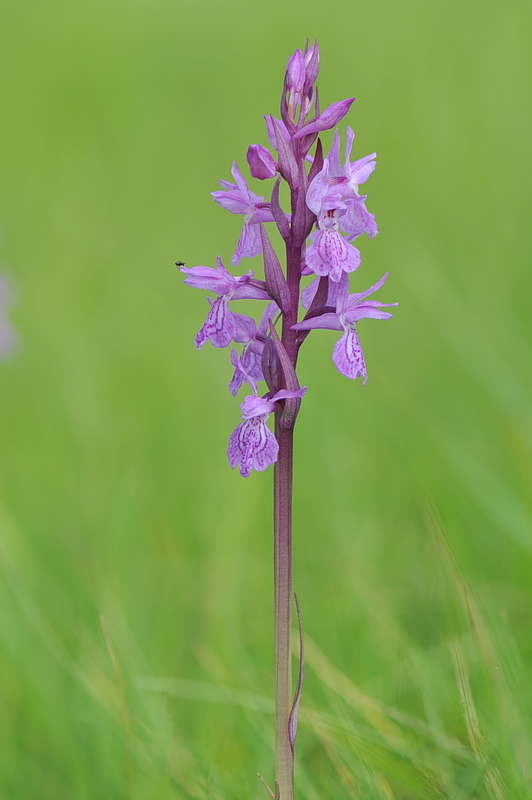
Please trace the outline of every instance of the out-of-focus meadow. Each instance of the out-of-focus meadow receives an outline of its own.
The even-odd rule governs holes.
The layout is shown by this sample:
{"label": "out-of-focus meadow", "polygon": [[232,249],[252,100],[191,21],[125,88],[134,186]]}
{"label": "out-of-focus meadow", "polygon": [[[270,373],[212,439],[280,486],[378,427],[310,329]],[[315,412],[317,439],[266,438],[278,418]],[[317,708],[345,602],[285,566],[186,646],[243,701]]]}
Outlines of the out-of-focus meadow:
{"label": "out-of-focus meadow", "polygon": [[204,294],[184,287],[173,262],[213,265],[217,253],[229,264],[241,224],[208,196],[252,142],[266,142],[262,113],[276,113],[288,55],[316,35],[322,51],[321,106],[354,94],[358,98],[346,121],[356,130],[355,158],[377,150],[379,166],[367,185],[368,206],[378,219],[380,236],[363,242],[358,291],[391,271],[380,300],[400,303],[391,322],[362,321],[359,328],[370,377],[365,388],[338,375],[330,359],[334,333],[312,333],[302,352],[299,375],[308,388],[297,427],[295,499],[295,579],[307,640],[306,673],[297,748],[297,797],[312,800],[343,797],[516,800],[532,797],[532,650],[531,359],[530,180],[532,176],[529,36],[532,7],[524,2],[349,2],[187,3],[174,0],[5,0],[0,11],[0,262],[17,290],[17,306],[9,316],[21,339],[16,357],[0,365],[0,799],[136,800],[265,798],[256,771],[273,781],[273,687],[271,471],[245,480],[228,468],[224,449],[241,412],[225,387],[231,375],[227,352],[192,344],[208,308]]}

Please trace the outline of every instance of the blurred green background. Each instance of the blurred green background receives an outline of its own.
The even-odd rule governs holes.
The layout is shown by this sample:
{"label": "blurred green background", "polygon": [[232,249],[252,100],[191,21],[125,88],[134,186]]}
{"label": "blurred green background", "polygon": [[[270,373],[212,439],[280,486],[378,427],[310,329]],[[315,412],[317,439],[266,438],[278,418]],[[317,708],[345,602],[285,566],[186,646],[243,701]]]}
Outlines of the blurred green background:
{"label": "blurred green background", "polygon": [[347,119],[357,134],[354,157],[378,152],[378,170],[367,185],[369,206],[381,227],[377,240],[361,242],[363,265],[356,278],[359,291],[390,270],[382,301],[400,301],[393,321],[359,325],[370,378],[365,388],[338,375],[330,359],[335,334],[313,333],[302,352],[299,377],[309,387],[297,428],[295,499],[295,579],[307,640],[306,674],[297,747],[297,798],[482,798],[506,800],[532,797],[531,585],[532,571],[530,303],[531,58],[529,45],[532,5],[524,2],[355,2],[186,3],[169,0],[3,0],[0,11],[0,262],[17,290],[18,304],[10,316],[20,335],[19,356],[0,365],[0,790],[1,800],[259,799],[267,796],[255,772],[273,782],[273,684],[271,471],[243,480],[226,465],[226,440],[239,420],[239,407],[226,388],[231,372],[226,352],[192,345],[207,310],[205,296],[184,286],[173,262],[213,265],[217,253],[229,264],[241,223],[213,203],[209,195],[252,141],[266,143],[262,113],[277,113],[286,58],[310,36],[321,44],[321,105],[355,94],[357,100]]}

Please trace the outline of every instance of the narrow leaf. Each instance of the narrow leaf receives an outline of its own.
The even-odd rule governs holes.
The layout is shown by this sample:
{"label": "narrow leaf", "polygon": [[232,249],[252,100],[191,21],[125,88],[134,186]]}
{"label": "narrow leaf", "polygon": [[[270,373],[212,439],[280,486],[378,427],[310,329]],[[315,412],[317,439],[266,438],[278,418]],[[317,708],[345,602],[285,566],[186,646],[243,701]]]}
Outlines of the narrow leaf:
{"label": "narrow leaf", "polygon": [[300,388],[295,369],[275,329],[271,320],[270,321],[270,334],[278,356],[283,373],[285,382],[285,387],[290,391],[296,391]]}
{"label": "narrow leaf", "polygon": [[281,382],[282,370],[280,360],[275,346],[270,335],[267,337],[261,357],[261,366],[263,375],[269,390],[275,395],[281,388]]}
{"label": "narrow leaf", "polygon": [[263,224],[261,222],[260,229],[263,251],[264,268],[266,288],[269,294],[285,314],[290,308],[290,293],[278,258],[274,250]]}
{"label": "narrow leaf", "polygon": [[296,606],[299,633],[300,649],[299,672],[296,690],[288,724],[288,731],[289,739],[292,755],[294,754],[294,747],[298,724],[299,707],[303,680],[304,660],[304,645],[300,609],[296,592],[294,598]]}
{"label": "narrow leaf", "polygon": [[[325,307],[328,299],[329,280],[328,276],[321,276],[319,280],[318,287],[305,317],[305,319],[311,316],[314,316],[317,310]],[[327,306],[327,312],[329,309]]]}
{"label": "narrow leaf", "polygon": [[285,214],[280,207],[279,198],[279,194],[280,178],[278,178],[275,183],[272,193],[270,206],[273,217],[279,231],[284,240],[287,241],[290,236],[290,227]]}
{"label": "narrow leaf", "polygon": [[316,144],[316,148],[314,156],[314,160],[311,167],[308,177],[308,182],[309,184],[318,173],[322,170],[323,166],[323,149],[320,137],[318,137]]}
{"label": "narrow leaf", "polygon": [[260,780],[263,784],[272,798],[275,800],[276,795],[269,786],[263,778],[258,772],[257,774]]}
{"label": "narrow leaf", "polygon": [[283,132],[275,119],[271,118],[275,132],[279,159],[278,164],[281,175],[289,184],[293,188],[297,188],[298,182],[298,171],[296,162],[289,143],[285,140]]}
{"label": "narrow leaf", "polygon": [[[271,338],[280,362],[280,366],[282,370],[284,379],[284,386],[290,391],[296,391],[300,388],[295,369],[271,321],[270,322],[270,328]],[[293,428],[301,403],[300,398],[289,398],[284,401],[284,405],[279,419],[279,423],[282,428],[287,429]]]}
{"label": "narrow leaf", "polygon": [[296,204],[293,210],[293,215],[291,228],[294,242],[294,246],[300,247],[303,243],[308,235],[307,228],[307,212],[308,208],[306,202],[306,191],[307,181],[303,159],[300,163],[300,173],[299,184],[300,188],[296,195]]}

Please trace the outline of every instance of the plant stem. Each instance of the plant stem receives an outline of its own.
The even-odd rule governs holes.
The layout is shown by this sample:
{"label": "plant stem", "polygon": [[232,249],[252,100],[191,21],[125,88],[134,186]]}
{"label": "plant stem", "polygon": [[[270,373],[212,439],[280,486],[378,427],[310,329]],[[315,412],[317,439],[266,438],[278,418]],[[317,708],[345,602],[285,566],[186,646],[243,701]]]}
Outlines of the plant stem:
{"label": "plant stem", "polygon": [[[274,482],[274,581],[275,606],[276,724],[276,780],[278,784],[280,800],[294,800],[294,755],[290,743],[288,725],[293,702],[291,671],[291,614],[292,592],[292,494],[294,421],[290,427],[280,425],[281,411],[275,413],[275,433],[279,447],[278,458],[275,465]],[[292,239],[286,244],[287,280],[291,301],[290,306],[283,315],[281,341],[294,368],[297,361],[297,332],[290,329],[297,322],[301,273],[301,245],[296,245]],[[291,203],[293,225],[297,219],[297,191],[291,187]]]}
{"label": "plant stem", "polygon": [[292,560],[292,479],[293,457],[293,429],[282,429],[279,423],[279,414],[276,414],[276,434],[279,445],[278,459],[275,465],[274,484],[274,577],[275,611],[276,713],[276,780],[279,786],[281,800],[293,800],[294,790],[294,761],[289,739],[288,726],[292,703],[291,658],[290,638],[291,630]]}

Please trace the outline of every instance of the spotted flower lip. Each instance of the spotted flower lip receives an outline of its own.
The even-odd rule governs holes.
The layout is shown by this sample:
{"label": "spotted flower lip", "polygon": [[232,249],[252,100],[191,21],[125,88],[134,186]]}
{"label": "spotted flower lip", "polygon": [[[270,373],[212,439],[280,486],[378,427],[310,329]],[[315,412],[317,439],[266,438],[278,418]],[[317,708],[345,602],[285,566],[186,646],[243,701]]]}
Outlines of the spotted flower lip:
{"label": "spotted flower lip", "polygon": [[243,215],[244,219],[243,227],[231,262],[233,266],[237,265],[244,256],[250,258],[262,253],[262,245],[260,233],[260,223],[273,221],[273,217],[268,203],[264,202],[264,198],[253,193],[250,189],[236,162],[233,163],[231,172],[236,183],[221,180],[222,189],[211,193],[214,200],[227,210],[234,214]]}
{"label": "spotted flower lip", "polygon": [[336,292],[336,311],[331,311],[327,308],[322,314],[310,317],[292,326],[293,330],[306,331],[314,329],[326,329],[343,331],[342,337],[336,344],[333,351],[333,360],[339,372],[352,379],[363,377],[363,384],[367,383],[367,373],[363,354],[356,331],[356,323],[363,318],[388,319],[392,317],[392,313],[380,310],[385,307],[397,306],[397,303],[385,304],[375,300],[365,299],[382,287],[388,276],[387,272],[383,277],[372,286],[363,292],[349,295],[349,284],[347,275],[343,275]]}
{"label": "spotted flower lip", "polygon": [[311,182],[307,192],[306,199],[307,205],[317,218],[317,226],[318,230],[310,235],[311,242],[306,251],[306,265],[309,270],[320,276],[329,275],[333,281],[338,282],[343,274],[355,271],[361,263],[360,251],[341,235],[339,228],[348,209],[348,203],[353,201],[344,201],[340,193],[330,187],[329,178],[329,160],[325,157],[322,169]]}
{"label": "spotted flower lip", "polygon": [[201,266],[190,268],[180,267],[181,271],[187,276],[184,282],[190,286],[214,292],[218,295],[214,301],[210,299],[211,307],[206,320],[196,337],[195,342],[197,348],[201,349],[206,342],[210,340],[213,346],[219,348],[227,347],[232,341],[246,341],[242,325],[238,325],[238,317],[243,316],[234,314],[230,309],[228,304],[230,300],[245,299],[271,299],[265,290],[249,282],[253,277],[252,271],[242,276],[232,276],[227,270],[218,255],[216,268]]}
{"label": "spotted flower lip", "polygon": [[242,416],[243,422],[239,424],[230,436],[227,453],[230,465],[233,470],[240,463],[239,471],[242,477],[249,477],[252,470],[263,471],[269,466],[277,461],[279,447],[276,437],[267,424],[268,417],[275,409],[278,400],[293,398],[301,398],[306,392],[306,387],[302,387],[296,391],[282,390],[270,397],[260,397],[255,394],[247,396],[241,405]]}

